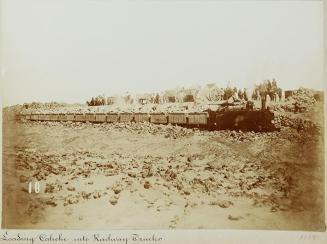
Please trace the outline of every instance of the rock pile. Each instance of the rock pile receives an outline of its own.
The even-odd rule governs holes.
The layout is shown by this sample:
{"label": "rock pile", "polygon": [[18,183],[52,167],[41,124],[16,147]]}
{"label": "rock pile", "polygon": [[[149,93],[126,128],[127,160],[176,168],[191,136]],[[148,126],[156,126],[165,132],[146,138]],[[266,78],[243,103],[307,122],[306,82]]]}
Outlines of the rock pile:
{"label": "rock pile", "polygon": [[[60,172],[61,177],[69,180],[71,186],[75,180],[86,179],[90,180],[94,175],[108,175],[113,177],[125,175],[125,181],[118,181],[105,191],[112,195],[111,204],[116,205],[121,192],[128,189],[131,185],[141,183],[143,188],[148,189],[152,187],[152,183],[156,178],[156,185],[162,185],[185,196],[191,195],[195,193],[210,194],[218,192],[232,196],[246,196],[267,201],[264,203],[273,206],[278,209],[278,203],[275,198],[271,198],[270,188],[273,187],[274,196],[284,196],[286,191],[290,191],[286,183],[292,176],[292,171],[280,171],[280,167],[274,166],[270,163],[265,165],[259,155],[257,161],[251,161],[244,155],[239,155],[235,152],[221,148],[225,153],[220,153],[204,155],[195,154],[187,155],[171,155],[166,158],[149,156],[144,157],[129,155],[112,155],[110,162],[101,156],[87,151],[64,155],[50,155],[26,151],[18,153],[16,167],[21,170],[22,178],[31,180],[36,179],[42,181]],[[64,187],[65,181],[58,181],[54,183],[47,183],[45,192],[50,194],[61,192],[64,200],[63,205],[76,204],[81,200],[96,199],[105,193],[103,191],[93,192],[81,192],[75,187]],[[216,205],[222,208],[228,208],[234,204],[228,201],[224,202],[215,200],[209,205]],[[53,200],[53,206],[57,205],[59,200]],[[27,168],[30,174],[24,176]],[[79,164],[75,163],[78,158]],[[124,183],[131,181],[128,185]],[[212,150],[216,150],[213,146]],[[199,172],[203,172],[200,176]]]}
{"label": "rock pile", "polygon": [[296,106],[302,110],[302,111],[306,111],[316,103],[316,101],[314,97],[314,91],[309,89],[303,88],[302,87],[293,92],[292,96],[288,97],[285,102],[286,102],[285,105],[282,105],[282,109],[283,108],[287,111],[292,111],[296,110]]}
{"label": "rock pile", "polygon": [[274,122],[277,127],[288,127],[293,128],[299,131],[306,131],[310,133],[318,133],[321,129],[317,124],[310,120],[301,118],[299,117],[293,116],[287,113],[280,113],[275,115]]}

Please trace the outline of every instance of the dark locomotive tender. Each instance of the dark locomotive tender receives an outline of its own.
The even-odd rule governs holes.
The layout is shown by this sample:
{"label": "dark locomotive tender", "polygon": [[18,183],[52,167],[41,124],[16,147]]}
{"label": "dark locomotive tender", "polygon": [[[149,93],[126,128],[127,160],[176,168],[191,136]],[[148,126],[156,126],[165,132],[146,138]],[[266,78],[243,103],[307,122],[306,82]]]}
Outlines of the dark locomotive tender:
{"label": "dark locomotive tender", "polygon": [[85,122],[100,123],[131,122],[148,122],[158,124],[169,124],[178,125],[191,128],[198,128],[210,130],[224,130],[228,129],[230,130],[253,131],[273,131],[277,129],[273,123],[274,115],[269,109],[256,110],[248,109],[241,109],[239,110],[210,111],[198,113],[149,113],[151,114],[143,113],[117,113],[75,114],[30,114],[20,115],[20,117],[27,120],[40,121],[62,121]]}
{"label": "dark locomotive tender", "polygon": [[273,123],[274,115],[271,111],[267,110],[241,110],[239,111],[233,111],[213,112],[209,113],[209,120],[208,125],[210,130],[224,130],[228,129],[230,130],[253,131],[259,132],[262,131],[273,131],[278,130]]}

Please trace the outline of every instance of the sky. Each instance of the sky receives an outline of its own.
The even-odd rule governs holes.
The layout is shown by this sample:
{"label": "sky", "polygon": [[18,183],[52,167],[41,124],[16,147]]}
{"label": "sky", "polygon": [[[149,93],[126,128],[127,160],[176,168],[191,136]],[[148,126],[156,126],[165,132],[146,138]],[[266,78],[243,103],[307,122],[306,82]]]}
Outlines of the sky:
{"label": "sky", "polygon": [[211,1],[169,1],[81,0],[1,0],[0,45],[2,102],[4,106],[33,101],[46,102],[52,101],[73,103],[84,102],[94,96],[101,94],[108,96],[127,92],[136,93],[159,91],[183,86],[187,87],[212,83],[225,87],[228,82],[240,88],[251,87],[262,80],[275,78],[283,89],[293,89],[301,86],[323,90],[323,3],[319,1],[245,1],[241,2]]}

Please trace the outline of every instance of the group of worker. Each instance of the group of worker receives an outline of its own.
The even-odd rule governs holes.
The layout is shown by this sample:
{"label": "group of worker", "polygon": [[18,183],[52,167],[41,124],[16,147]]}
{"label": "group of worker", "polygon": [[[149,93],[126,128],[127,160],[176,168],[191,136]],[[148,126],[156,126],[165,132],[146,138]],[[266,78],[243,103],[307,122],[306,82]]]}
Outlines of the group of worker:
{"label": "group of worker", "polygon": [[268,80],[264,80],[261,84],[255,86],[254,93],[253,91],[252,98],[254,100],[261,100],[262,108],[266,108],[267,99],[269,98],[270,100],[276,102],[278,98],[279,101],[283,100],[282,99],[283,94],[282,89],[277,86],[277,81],[274,79],[271,80],[273,81]]}

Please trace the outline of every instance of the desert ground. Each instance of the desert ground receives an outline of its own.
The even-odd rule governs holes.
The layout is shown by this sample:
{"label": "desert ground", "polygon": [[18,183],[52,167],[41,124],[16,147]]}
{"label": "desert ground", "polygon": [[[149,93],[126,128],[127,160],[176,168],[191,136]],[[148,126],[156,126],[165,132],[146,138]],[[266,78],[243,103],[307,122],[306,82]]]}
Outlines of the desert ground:
{"label": "desert ground", "polygon": [[[185,128],[177,126],[140,123],[93,124],[89,123],[16,121],[5,109],[3,113],[3,211],[2,224],[3,228],[71,229],[167,229],[198,228],[219,229],[224,228],[243,229],[306,230],[324,231],[324,153],[322,104],[317,103],[304,113],[283,112],[276,120],[282,125],[280,131],[262,133],[233,131],[210,131]],[[28,193],[28,183],[38,181],[40,185],[40,193]],[[300,126],[296,124],[299,118],[308,122],[309,126]]]}

